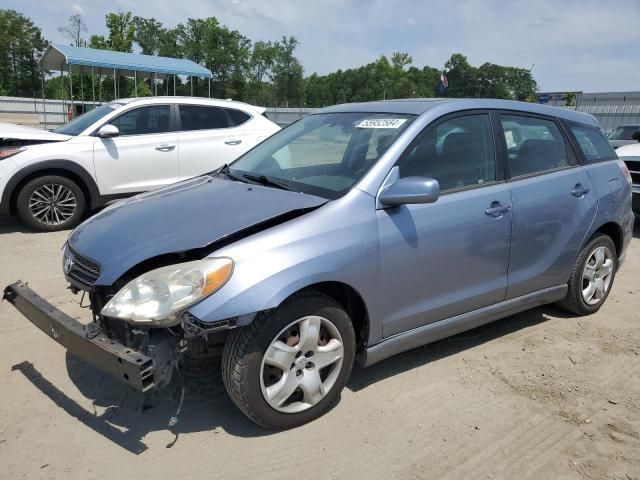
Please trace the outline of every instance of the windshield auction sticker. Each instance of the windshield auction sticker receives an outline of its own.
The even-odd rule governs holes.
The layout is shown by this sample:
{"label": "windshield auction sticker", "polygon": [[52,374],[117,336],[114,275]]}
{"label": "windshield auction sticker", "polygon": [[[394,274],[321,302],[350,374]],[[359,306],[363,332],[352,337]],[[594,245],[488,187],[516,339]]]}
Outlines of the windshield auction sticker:
{"label": "windshield auction sticker", "polygon": [[357,123],[356,128],[362,128],[385,129],[397,129],[406,122],[406,119],[390,118],[377,118],[373,119],[368,119],[362,120],[358,125]]}

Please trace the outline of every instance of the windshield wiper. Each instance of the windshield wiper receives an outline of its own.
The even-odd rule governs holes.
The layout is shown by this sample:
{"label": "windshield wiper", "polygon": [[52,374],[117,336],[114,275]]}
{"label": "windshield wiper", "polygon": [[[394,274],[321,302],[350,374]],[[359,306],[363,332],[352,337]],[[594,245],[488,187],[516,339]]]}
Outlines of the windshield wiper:
{"label": "windshield wiper", "polygon": [[247,179],[255,182],[265,186],[270,186],[281,189],[289,191],[291,187],[286,183],[273,180],[264,175],[256,175],[249,173],[242,173],[242,176]]}
{"label": "windshield wiper", "polygon": [[236,175],[232,173],[231,172],[229,167],[228,164],[224,164],[223,166],[216,171],[215,172],[216,176],[218,176],[222,174],[233,180],[238,181],[244,183],[248,183],[245,179]]}

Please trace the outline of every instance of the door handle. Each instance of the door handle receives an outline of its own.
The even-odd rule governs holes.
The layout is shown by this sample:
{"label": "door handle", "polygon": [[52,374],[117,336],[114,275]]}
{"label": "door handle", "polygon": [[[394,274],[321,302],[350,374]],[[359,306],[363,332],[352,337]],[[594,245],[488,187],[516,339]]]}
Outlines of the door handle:
{"label": "door handle", "polygon": [[578,185],[577,183],[572,191],[571,189],[571,194],[576,197],[579,198],[583,198],[587,192],[588,193],[590,190],[590,188],[582,185],[583,184],[578,183]]}
{"label": "door handle", "polygon": [[167,144],[156,147],[155,150],[156,150],[164,152],[169,152],[174,150],[175,149],[175,145],[165,145]]}
{"label": "door handle", "polygon": [[491,207],[485,210],[485,214],[492,217],[497,218],[501,218],[503,214],[509,212],[512,206],[503,204],[497,201],[492,202]]}
{"label": "door handle", "polygon": [[224,142],[227,145],[238,145],[243,141],[240,139],[234,139],[232,140],[228,140]]}

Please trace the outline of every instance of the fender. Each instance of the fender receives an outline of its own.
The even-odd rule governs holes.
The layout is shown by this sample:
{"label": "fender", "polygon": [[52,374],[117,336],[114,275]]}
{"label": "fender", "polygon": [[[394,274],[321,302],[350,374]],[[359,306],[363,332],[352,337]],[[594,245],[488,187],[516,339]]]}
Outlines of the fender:
{"label": "fender", "polygon": [[56,170],[69,172],[82,180],[83,184],[81,187],[87,195],[87,205],[91,208],[96,208],[101,206],[111,199],[109,196],[101,196],[97,185],[92,175],[84,168],[73,161],[60,159],[62,160],[48,160],[40,162],[24,167],[17,172],[10,178],[5,187],[0,204],[0,213],[10,213],[11,207],[10,203],[15,191],[16,187],[26,178],[40,172],[47,175],[47,171]]}

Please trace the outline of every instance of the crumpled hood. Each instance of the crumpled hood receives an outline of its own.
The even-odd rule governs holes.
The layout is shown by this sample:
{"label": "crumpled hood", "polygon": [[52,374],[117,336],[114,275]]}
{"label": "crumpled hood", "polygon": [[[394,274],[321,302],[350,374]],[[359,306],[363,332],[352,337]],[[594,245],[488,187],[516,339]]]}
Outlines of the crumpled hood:
{"label": "crumpled hood", "polygon": [[249,184],[207,176],[203,176],[136,196],[108,207],[79,226],[71,233],[68,242],[75,251],[99,264],[102,270],[96,285],[111,285],[123,274],[144,260],[165,254],[182,252],[206,246],[255,225],[297,210],[314,208],[326,203],[326,199],[310,195]]}
{"label": "crumpled hood", "polygon": [[53,141],[64,141],[72,137],[68,135],[54,133],[49,131],[37,128],[14,124],[8,123],[0,123],[0,139],[32,140]]}

